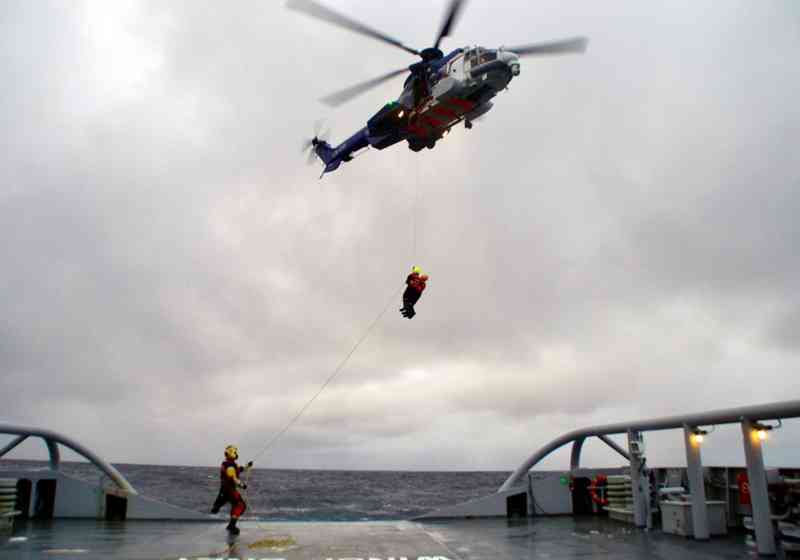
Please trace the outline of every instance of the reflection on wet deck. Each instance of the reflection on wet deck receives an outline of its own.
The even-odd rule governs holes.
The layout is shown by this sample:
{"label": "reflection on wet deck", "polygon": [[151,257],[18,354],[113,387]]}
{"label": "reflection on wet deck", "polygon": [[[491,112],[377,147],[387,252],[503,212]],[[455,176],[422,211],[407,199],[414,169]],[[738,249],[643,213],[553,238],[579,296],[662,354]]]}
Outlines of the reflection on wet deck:
{"label": "reflection on wet deck", "polygon": [[700,542],[656,531],[642,531],[606,519],[561,517],[514,520],[485,519],[431,522],[273,523],[252,521],[240,523],[242,534],[231,540],[224,531],[224,523],[188,522],[131,522],[117,523],[87,520],[65,520],[23,523],[16,528],[11,539],[2,536],[0,558],[29,559],[174,559],[185,558],[320,559],[365,559],[492,560],[601,558],[614,560],[654,558],[688,560],[744,559],[754,557],[741,534]]}

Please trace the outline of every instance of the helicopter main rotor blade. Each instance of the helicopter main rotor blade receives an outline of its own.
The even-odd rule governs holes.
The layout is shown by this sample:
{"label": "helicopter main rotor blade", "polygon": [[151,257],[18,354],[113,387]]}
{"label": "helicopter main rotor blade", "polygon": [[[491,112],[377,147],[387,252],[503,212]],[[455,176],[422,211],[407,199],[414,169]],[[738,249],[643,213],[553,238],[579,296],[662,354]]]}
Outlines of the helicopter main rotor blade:
{"label": "helicopter main rotor blade", "polygon": [[395,77],[408,71],[408,68],[402,68],[364,82],[352,86],[321,98],[322,102],[330,106],[336,107],[377,86]]}
{"label": "helicopter main rotor blade", "polygon": [[388,35],[367,26],[355,20],[334,11],[320,4],[313,0],[288,0],[286,5],[288,8],[328,22],[335,25],[398,47],[414,55],[420,55],[419,51],[407,46],[400,41]]}
{"label": "helicopter main rotor blade", "polygon": [[520,56],[549,55],[553,55],[573,53],[581,53],[585,52],[589,40],[583,36],[574,38],[534,44],[522,45],[514,47],[503,47],[503,49],[514,53]]}
{"label": "helicopter main rotor blade", "polygon": [[443,38],[448,36],[458,17],[460,11],[465,1],[466,0],[451,0],[450,4],[447,11],[440,31],[433,47],[438,48],[440,43]]}

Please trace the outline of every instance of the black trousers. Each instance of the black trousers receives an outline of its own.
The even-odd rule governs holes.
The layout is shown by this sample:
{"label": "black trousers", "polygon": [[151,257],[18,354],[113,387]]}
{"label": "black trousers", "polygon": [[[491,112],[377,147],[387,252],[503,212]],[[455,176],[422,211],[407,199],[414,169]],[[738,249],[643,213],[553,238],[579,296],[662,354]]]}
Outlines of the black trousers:
{"label": "black trousers", "polygon": [[417,303],[422,293],[413,288],[407,287],[403,294],[403,308],[404,314],[408,315],[411,317],[415,316],[414,305]]}

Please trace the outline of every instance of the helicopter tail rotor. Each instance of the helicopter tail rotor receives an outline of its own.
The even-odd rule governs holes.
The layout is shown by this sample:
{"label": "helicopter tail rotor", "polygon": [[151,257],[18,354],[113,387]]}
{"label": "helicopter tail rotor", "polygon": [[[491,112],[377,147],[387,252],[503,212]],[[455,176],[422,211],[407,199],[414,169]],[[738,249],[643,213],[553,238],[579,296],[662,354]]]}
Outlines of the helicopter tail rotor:
{"label": "helicopter tail rotor", "polygon": [[314,123],[314,136],[311,138],[303,141],[301,147],[301,152],[307,154],[307,164],[312,164],[318,158],[324,161],[320,156],[318,149],[320,147],[330,148],[328,141],[330,134],[330,129],[326,127],[323,127],[324,122],[319,120]]}
{"label": "helicopter tail rotor", "polygon": [[314,147],[318,141],[316,137],[306,141],[304,141],[302,151],[306,156],[306,164],[309,165],[313,164],[317,157]]}

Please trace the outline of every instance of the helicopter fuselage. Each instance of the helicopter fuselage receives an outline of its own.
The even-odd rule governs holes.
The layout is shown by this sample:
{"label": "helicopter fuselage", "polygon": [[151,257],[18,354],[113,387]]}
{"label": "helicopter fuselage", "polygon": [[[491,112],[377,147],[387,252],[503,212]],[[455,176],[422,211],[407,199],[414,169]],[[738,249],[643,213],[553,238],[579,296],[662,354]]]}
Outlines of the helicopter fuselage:
{"label": "helicopter fuselage", "polygon": [[[335,148],[317,136],[303,145],[313,147],[314,152],[325,164],[323,174],[337,169],[343,162],[352,160],[355,152],[368,147],[382,149],[405,140],[411,150],[431,149],[458,123],[463,121],[466,128],[472,128],[472,120],[488,112],[492,107],[491,99],[520,73],[520,57],[545,56],[585,52],[588,41],[584,36],[544,42],[515,45],[509,48],[489,49],[477,46],[456,49],[445,56],[440,47],[442,40],[450,36],[467,0],[449,0],[438,32],[430,47],[414,49],[399,39],[325,6],[317,0],[287,0],[287,7],[317,19],[405,51],[422,59],[407,67],[408,73],[400,98],[387,104],[371,117],[365,126]],[[338,106],[406,72],[406,68],[398,68],[375,78],[356,84],[323,97],[321,101],[330,106]]]}
{"label": "helicopter fuselage", "polygon": [[488,112],[492,107],[491,99],[506,87],[512,79],[520,73],[519,57],[513,52],[501,49],[486,49],[478,46],[457,49],[446,56],[412,65],[402,93],[396,101],[388,103],[369,119],[366,126],[334,148],[322,141],[315,142],[314,149],[326,165],[324,172],[334,171],[343,162],[351,160],[354,153],[369,146],[381,150],[404,140],[414,152],[426,147],[432,149],[438,141],[445,137],[453,126],[463,121],[469,129],[472,120]]}

